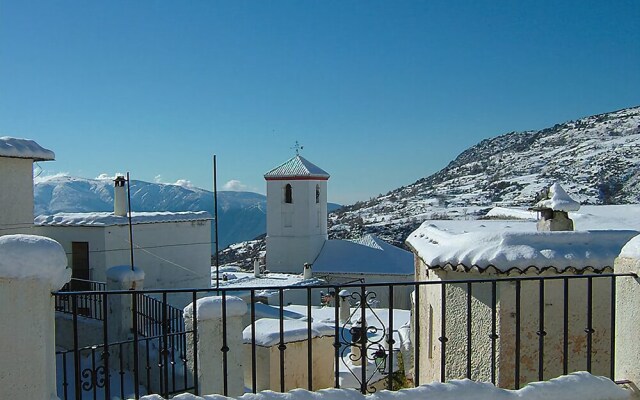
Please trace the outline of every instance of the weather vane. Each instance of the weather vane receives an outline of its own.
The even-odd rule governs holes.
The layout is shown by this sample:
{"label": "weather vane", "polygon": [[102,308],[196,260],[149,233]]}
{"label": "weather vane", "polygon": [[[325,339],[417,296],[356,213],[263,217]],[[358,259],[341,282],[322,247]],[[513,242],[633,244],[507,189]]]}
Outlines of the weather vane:
{"label": "weather vane", "polygon": [[303,149],[305,147],[301,145],[300,145],[298,141],[296,141],[295,144],[291,149],[294,149],[296,153],[296,155],[299,155],[299,151]]}

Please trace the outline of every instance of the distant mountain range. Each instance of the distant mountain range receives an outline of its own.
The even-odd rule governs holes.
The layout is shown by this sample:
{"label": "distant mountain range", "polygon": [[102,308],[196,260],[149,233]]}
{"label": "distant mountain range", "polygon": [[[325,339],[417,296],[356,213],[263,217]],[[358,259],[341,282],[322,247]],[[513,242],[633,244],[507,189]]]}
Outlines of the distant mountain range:
{"label": "distant mountain range", "polygon": [[[35,205],[35,215],[52,214],[63,212],[84,212],[113,211],[113,182],[108,179],[90,179],[67,176],[58,176],[36,179],[34,189]],[[218,191],[219,245],[221,249],[233,243],[250,240],[264,234],[266,230],[266,197],[261,194],[250,192]],[[131,180],[131,195],[132,211],[208,211],[212,216],[214,204],[212,192],[195,187],[170,184],[151,183],[142,181]],[[336,210],[341,205],[330,203],[330,210]],[[214,237],[212,228],[212,242]]]}
{"label": "distant mountain range", "polygon": [[374,233],[397,245],[402,245],[407,236],[424,220],[478,218],[494,205],[513,206],[532,206],[537,192],[558,181],[571,196],[583,204],[623,204],[640,202],[640,106],[561,123],[539,131],[513,132],[484,140],[461,153],[458,157],[437,173],[373,199],[342,208],[330,215],[330,237],[339,238],[358,237],[366,233]]}

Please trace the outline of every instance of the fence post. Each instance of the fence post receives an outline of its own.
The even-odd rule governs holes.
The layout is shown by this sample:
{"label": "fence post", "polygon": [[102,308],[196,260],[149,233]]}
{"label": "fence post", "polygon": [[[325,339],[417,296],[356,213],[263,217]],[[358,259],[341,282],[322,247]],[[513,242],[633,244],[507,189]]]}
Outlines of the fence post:
{"label": "fence post", "polygon": [[[197,332],[187,334],[187,351],[188,367],[192,374],[194,370],[193,359],[194,341],[197,341],[197,377],[200,394],[224,394],[224,378],[222,374],[225,369],[224,364],[223,348],[225,341],[223,333],[223,325],[226,325],[226,346],[229,350],[226,359],[227,381],[227,396],[233,397],[242,395],[244,391],[243,350],[243,333],[242,318],[247,313],[247,305],[242,299],[232,296],[226,296],[226,322],[222,318],[223,314],[222,310],[223,300],[222,296],[211,296],[196,300]],[[184,309],[185,325],[187,332],[192,331],[194,327],[193,318],[193,302]]]}
{"label": "fence post", "polygon": [[[133,318],[132,295],[111,294],[107,296],[108,300],[108,323],[107,328],[109,341],[111,343],[131,340],[133,337]],[[137,267],[132,270],[131,266],[124,265],[108,268],[106,272],[107,280],[107,290],[142,290],[144,282],[144,271]],[[135,371],[140,376],[139,372],[135,366],[135,358],[136,344],[130,344],[128,348],[123,349],[122,354],[120,354],[121,347],[113,346],[110,349],[110,360],[115,363],[122,358],[123,365],[126,370]]]}
{"label": "fence post", "polygon": [[[131,295],[108,295],[109,312],[108,321],[109,321],[108,328],[109,341],[116,342],[130,339],[132,332],[133,325],[132,316],[132,299]],[[130,266],[123,265],[109,268],[106,272],[107,278],[107,290],[142,290],[144,283],[144,273],[139,267],[132,270]]]}
{"label": "fence post", "polygon": [[71,270],[67,268],[67,258],[61,245],[52,239],[31,235],[7,235],[0,238],[0,320],[0,380],[0,399],[26,399],[43,400],[56,399],[55,322],[55,301],[50,291],[58,290],[71,279]]}
{"label": "fence post", "polygon": [[[640,324],[640,279],[631,277],[617,277],[616,282],[616,291],[615,340],[615,380],[628,380],[632,382],[630,386],[634,393],[635,398],[640,398],[640,392],[637,387],[640,383],[640,343],[636,333]],[[614,261],[614,273],[632,273],[640,275],[640,236],[636,236],[627,243],[622,249],[619,257]]]}

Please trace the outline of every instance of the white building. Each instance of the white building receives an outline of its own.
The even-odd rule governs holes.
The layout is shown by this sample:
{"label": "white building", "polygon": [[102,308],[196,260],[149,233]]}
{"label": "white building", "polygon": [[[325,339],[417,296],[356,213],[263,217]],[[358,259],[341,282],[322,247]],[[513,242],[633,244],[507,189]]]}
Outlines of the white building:
{"label": "white building", "polygon": [[55,156],[53,152],[38,145],[35,141],[10,137],[0,137],[0,182],[2,182],[2,190],[0,190],[0,236],[18,233],[32,233],[34,211],[33,181],[33,163],[37,161],[45,161],[54,160]]}
{"label": "white building", "polygon": [[[134,265],[145,272],[145,289],[153,289],[197,287],[208,287],[210,283],[210,215],[205,212],[142,212],[132,214],[132,221],[134,252]],[[35,220],[37,234],[55,239],[64,247],[75,278],[106,282],[106,271],[109,267],[131,264],[130,253],[128,218],[104,212],[98,213],[66,213],[38,216]]]}
{"label": "white building", "polygon": [[[266,266],[269,271],[276,272],[299,273],[305,264],[311,264],[313,268],[313,275],[324,279],[333,284],[350,282],[375,283],[411,282],[414,276],[413,258],[410,252],[388,244],[373,235],[368,235],[356,241],[344,240],[328,240],[327,227],[327,182],[330,176],[327,172],[297,154],[296,156],[268,172],[264,176],[267,183],[267,209]],[[394,292],[394,307],[409,308],[409,294],[411,290],[408,285],[405,289],[400,287]],[[380,305],[389,306],[388,288],[376,289],[376,299]]]}
{"label": "white building", "polygon": [[267,270],[274,272],[300,272],[305,263],[313,263],[328,237],[327,230],[327,182],[330,174],[298,155],[266,173],[264,177],[267,182]]}
{"label": "white building", "polygon": [[[498,282],[494,290],[491,283],[474,283],[470,292],[466,283],[448,284],[444,293],[440,284],[420,286],[418,307],[420,339],[420,382],[439,380],[443,373],[441,361],[444,339],[446,354],[445,379],[465,378],[467,371],[467,357],[471,357],[471,376],[473,380],[490,381],[492,356],[491,335],[495,334],[495,370],[496,384],[502,387],[515,387],[515,372],[516,326],[520,327],[519,385],[538,380],[541,307],[544,311],[542,325],[544,329],[544,379],[563,374],[563,362],[567,362],[568,372],[586,369],[587,309],[591,303],[592,323],[592,373],[607,375],[610,367],[611,319],[611,278],[593,278],[592,304],[588,298],[587,278],[568,281],[568,298],[564,297],[564,280],[547,281],[543,287],[544,298],[541,302],[539,280],[523,281],[519,290],[513,281]],[[507,221],[497,221],[493,230],[486,227],[493,221],[481,221],[483,230],[473,232],[444,230],[434,221],[427,221],[411,234],[407,240],[415,255],[416,280],[435,282],[491,278],[504,279],[517,277],[597,275],[612,272],[614,261],[623,246],[639,232],[631,230],[535,232],[510,229]],[[563,327],[565,301],[568,307],[567,354],[563,349],[565,335]],[[492,328],[492,313],[496,313],[495,333]],[[472,353],[468,354],[469,327]],[[471,321],[466,317],[471,303]],[[516,309],[518,289],[520,309]]]}

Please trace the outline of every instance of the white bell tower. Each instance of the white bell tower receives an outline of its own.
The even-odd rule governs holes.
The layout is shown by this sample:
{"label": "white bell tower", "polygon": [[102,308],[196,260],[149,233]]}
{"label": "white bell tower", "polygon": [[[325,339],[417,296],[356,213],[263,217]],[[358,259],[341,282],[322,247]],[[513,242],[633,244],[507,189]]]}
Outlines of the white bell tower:
{"label": "white bell tower", "polygon": [[267,185],[267,235],[266,239],[267,253],[267,269],[273,272],[301,273],[305,263],[312,264],[318,255],[327,238],[327,182],[329,178],[329,174],[299,155],[297,155],[264,175]]}

